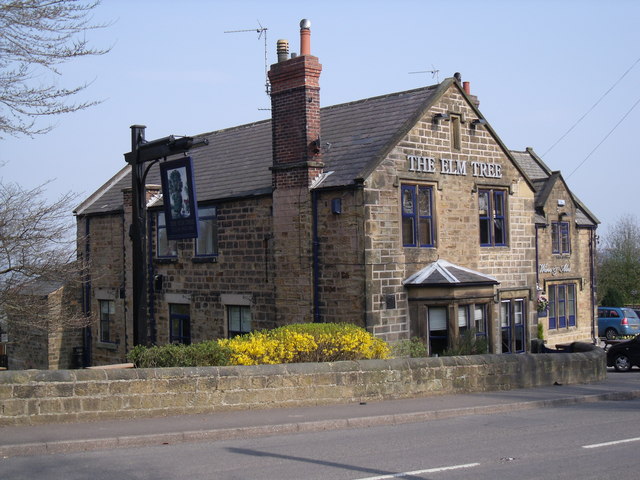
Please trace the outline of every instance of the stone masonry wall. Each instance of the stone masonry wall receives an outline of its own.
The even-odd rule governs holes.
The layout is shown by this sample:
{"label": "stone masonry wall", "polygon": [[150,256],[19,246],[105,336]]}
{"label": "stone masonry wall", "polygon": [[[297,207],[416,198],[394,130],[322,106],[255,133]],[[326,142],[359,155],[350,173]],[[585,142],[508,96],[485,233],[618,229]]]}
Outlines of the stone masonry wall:
{"label": "stone masonry wall", "polygon": [[588,383],[603,380],[606,375],[605,355],[600,348],[584,353],[498,355],[405,359],[231,367],[210,367],[147,369],[102,369],[39,371],[0,371],[0,426],[36,424],[215,412],[229,410],[304,406],[404,398],[445,394],[503,390],[551,385],[555,382],[566,384]]}
{"label": "stone masonry wall", "polygon": [[[538,318],[544,327],[545,337],[550,345],[554,345],[558,343],[569,343],[575,341],[590,341],[592,337],[592,329],[595,312],[591,297],[592,289],[590,243],[593,230],[586,228],[577,228],[575,220],[576,216],[576,210],[573,204],[572,197],[564,182],[556,181],[546,201],[545,210],[549,224],[546,228],[539,228],[538,233],[539,263],[540,269],[538,276],[540,286],[548,297],[549,285],[568,284],[576,284],[576,326],[572,327],[558,328],[550,330],[548,317]],[[565,221],[569,223],[570,253],[556,254],[552,253],[552,229],[551,222]],[[559,212],[567,212],[567,216],[560,219]],[[565,202],[564,206],[559,206],[560,201]]]}

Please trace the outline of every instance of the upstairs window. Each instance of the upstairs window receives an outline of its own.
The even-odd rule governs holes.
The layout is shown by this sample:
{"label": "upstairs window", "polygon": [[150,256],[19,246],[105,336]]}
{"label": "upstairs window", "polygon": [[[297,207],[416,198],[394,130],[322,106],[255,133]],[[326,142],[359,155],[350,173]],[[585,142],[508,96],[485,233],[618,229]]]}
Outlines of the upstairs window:
{"label": "upstairs window", "polygon": [[214,206],[209,206],[207,207],[199,207],[198,211],[199,225],[199,236],[196,240],[196,256],[212,256],[218,254],[217,235],[217,208]]}
{"label": "upstairs window", "polygon": [[551,224],[552,246],[552,254],[570,254],[569,222],[554,222]]}
{"label": "upstairs window", "polygon": [[505,210],[505,191],[488,189],[490,190],[478,190],[479,206],[480,246],[505,246],[507,242],[506,234],[507,230]]}
{"label": "upstairs window", "polygon": [[435,242],[433,204],[432,200],[433,196],[433,190],[431,186],[403,185],[401,189],[402,226],[403,246],[410,247],[433,247]]}
{"label": "upstairs window", "polygon": [[177,242],[174,240],[169,240],[167,237],[167,231],[164,212],[158,212],[157,217],[157,232],[156,255],[160,258],[171,258],[177,256]]}

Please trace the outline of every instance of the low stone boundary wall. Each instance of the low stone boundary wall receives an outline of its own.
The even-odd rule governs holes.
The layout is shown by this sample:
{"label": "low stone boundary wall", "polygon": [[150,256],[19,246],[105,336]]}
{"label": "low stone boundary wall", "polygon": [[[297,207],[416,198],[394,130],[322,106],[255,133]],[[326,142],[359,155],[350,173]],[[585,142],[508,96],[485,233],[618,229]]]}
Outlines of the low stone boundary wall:
{"label": "low stone boundary wall", "polygon": [[430,358],[378,360],[230,367],[210,367],[143,369],[98,369],[43,371],[0,371],[0,426],[158,416],[212,412],[228,410],[302,406],[394,399],[444,394],[490,391],[560,384],[589,383],[603,380],[606,375],[605,355],[601,349],[583,353],[530,354],[514,355],[486,355]]}

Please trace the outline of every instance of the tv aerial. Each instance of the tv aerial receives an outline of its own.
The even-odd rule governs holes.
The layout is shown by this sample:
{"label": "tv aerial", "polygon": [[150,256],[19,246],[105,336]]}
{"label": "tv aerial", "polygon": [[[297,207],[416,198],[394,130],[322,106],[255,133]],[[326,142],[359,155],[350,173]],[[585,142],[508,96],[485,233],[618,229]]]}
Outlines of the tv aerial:
{"label": "tv aerial", "polygon": [[431,74],[432,78],[435,78],[437,83],[441,83],[439,81],[439,70],[437,69],[432,65],[432,70],[408,72],[410,74],[420,74],[427,73]]}
{"label": "tv aerial", "polygon": [[236,30],[224,31],[224,33],[235,33],[254,32],[258,34],[258,39],[264,38],[264,60],[265,82],[265,90],[267,95],[271,94],[270,93],[270,83],[268,77],[268,70],[267,47],[267,34],[268,28],[262,26],[259,20],[257,21],[259,28],[249,29],[244,29]]}

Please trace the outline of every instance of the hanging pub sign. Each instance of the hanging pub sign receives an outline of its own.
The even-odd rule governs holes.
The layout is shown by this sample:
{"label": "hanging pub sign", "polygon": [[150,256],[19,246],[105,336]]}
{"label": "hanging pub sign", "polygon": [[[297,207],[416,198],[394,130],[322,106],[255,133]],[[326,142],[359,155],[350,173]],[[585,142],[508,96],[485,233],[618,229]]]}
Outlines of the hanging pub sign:
{"label": "hanging pub sign", "polygon": [[166,162],[160,164],[160,169],[167,237],[171,240],[190,238],[198,238],[198,228],[199,224],[198,217],[197,204],[192,161],[191,156]]}

